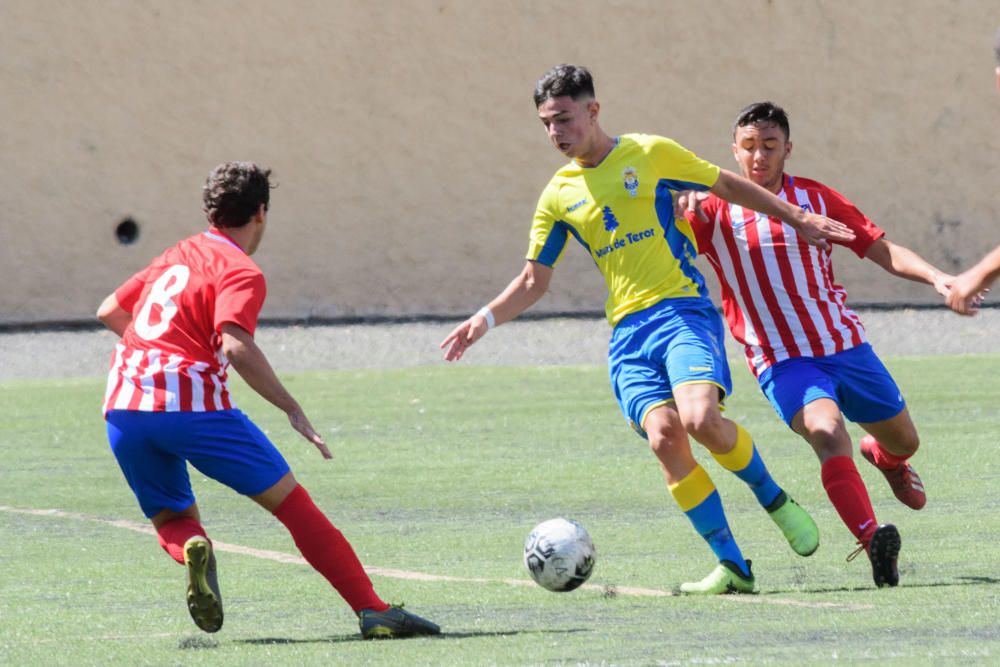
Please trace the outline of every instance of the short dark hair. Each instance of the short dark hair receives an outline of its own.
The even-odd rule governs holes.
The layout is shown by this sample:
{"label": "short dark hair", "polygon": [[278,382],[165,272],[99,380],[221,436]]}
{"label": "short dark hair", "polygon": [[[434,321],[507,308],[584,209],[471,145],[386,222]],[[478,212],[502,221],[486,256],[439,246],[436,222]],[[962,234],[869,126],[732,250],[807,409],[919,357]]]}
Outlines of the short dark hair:
{"label": "short dark hair", "polygon": [[218,227],[241,227],[247,224],[257,212],[262,204],[267,209],[269,205],[270,186],[269,178],[272,170],[259,168],[255,163],[234,161],[221,164],[215,167],[207,177],[203,190],[204,210],[212,224]]}
{"label": "short dark hair", "polygon": [[772,123],[781,128],[787,141],[790,137],[790,128],[788,118],[784,109],[769,101],[752,103],[741,110],[738,114],[733,126],[733,133],[734,137],[740,127]]}
{"label": "short dark hair", "polygon": [[568,64],[561,64],[552,68],[541,77],[536,84],[534,92],[534,100],[537,108],[548,99],[563,96],[569,96],[574,100],[578,100],[584,97],[594,98],[595,94],[592,75],[585,67]]}

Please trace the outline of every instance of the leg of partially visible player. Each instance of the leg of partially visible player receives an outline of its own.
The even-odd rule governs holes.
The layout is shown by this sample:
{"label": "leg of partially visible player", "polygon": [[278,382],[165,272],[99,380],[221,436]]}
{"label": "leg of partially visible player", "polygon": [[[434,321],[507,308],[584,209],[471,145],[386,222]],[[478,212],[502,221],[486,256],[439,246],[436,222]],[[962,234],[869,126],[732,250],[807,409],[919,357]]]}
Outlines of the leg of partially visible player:
{"label": "leg of partially visible player", "polygon": [[387,638],[439,634],[441,629],[433,623],[397,606],[389,605],[379,597],[350,543],[315,504],[304,487],[300,485],[289,470],[274,486],[251,498],[273,514],[289,531],[296,545],[309,564],[326,578],[359,617],[362,636],[366,638]]}
{"label": "leg of partially visible player", "polygon": [[921,509],[926,503],[926,493],[921,479],[907,460],[919,449],[919,436],[909,413],[905,407],[900,413],[889,419],[871,423],[858,423],[868,434],[860,441],[860,450],[865,459],[877,467],[887,479],[897,499],[912,509]]}
{"label": "leg of partially visible player", "polygon": [[898,581],[896,564],[900,543],[897,529],[890,524],[879,526],[874,513],[868,492],[852,458],[852,444],[837,402],[829,398],[817,398],[800,409],[791,420],[791,427],[811,445],[821,464],[821,479],[828,496],[844,523],[867,553],[872,563],[874,580],[877,586],[894,586]]}
{"label": "leg of partially visible player", "polygon": [[211,544],[200,521],[200,515],[190,483],[184,458],[171,448],[157,441],[182,442],[185,434],[176,430],[181,413],[150,412],[111,410],[106,414],[106,427],[111,449],[145,516],[151,520],[161,547],[177,562],[187,569],[187,605],[192,618],[199,628],[207,632],[217,632],[223,625],[222,602],[218,584],[215,559]]}
{"label": "leg of partially visible player", "polygon": [[274,515],[289,531],[297,547],[310,565],[326,578],[357,614],[363,609],[383,611],[389,607],[375,592],[372,584],[350,543],[315,504],[304,487],[300,485],[289,470],[274,486],[251,498]]}
{"label": "leg of partially visible player", "polygon": [[907,460],[916,453],[920,444],[918,435],[900,390],[890,373],[870,345],[861,345],[828,359],[829,374],[837,383],[839,404],[845,416],[865,429],[870,435],[861,439],[860,450],[865,459],[877,467],[887,479],[897,498],[912,509],[920,509],[927,503],[922,481]]}
{"label": "leg of partially visible player", "polygon": [[719,387],[712,383],[694,382],[675,387],[674,391],[681,420],[690,435],[709,450],[717,461],[749,486],[759,503],[779,527],[795,552],[807,557],[815,552],[819,544],[819,531],[813,519],[774,481],[750,435],[742,426],[722,416],[719,404]]}
{"label": "leg of partially visible player", "polygon": [[660,463],[671,495],[712,550],[720,564],[704,581],[681,584],[681,592],[697,594],[714,594],[732,592],[753,592],[754,580],[749,563],[742,554],[732,534],[725,514],[720,496],[707,472],[694,459],[686,431],[673,403],[664,403],[648,410],[643,424],[650,446]]}
{"label": "leg of partially visible player", "polygon": [[185,566],[187,573],[187,601],[189,612],[198,627],[207,632],[216,632],[221,629],[224,617],[215,556],[211,543],[200,521],[200,514],[195,503],[179,512],[168,509],[163,510],[151,518],[161,547],[178,563]]}

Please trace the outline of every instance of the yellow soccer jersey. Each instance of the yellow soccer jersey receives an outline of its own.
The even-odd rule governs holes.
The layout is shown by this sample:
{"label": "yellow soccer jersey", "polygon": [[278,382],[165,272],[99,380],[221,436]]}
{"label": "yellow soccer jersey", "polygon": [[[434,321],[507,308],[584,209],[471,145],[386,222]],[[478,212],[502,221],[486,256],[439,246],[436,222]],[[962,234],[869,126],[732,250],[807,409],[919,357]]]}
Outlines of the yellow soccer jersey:
{"label": "yellow soccer jersey", "polygon": [[605,278],[608,290],[606,310],[608,320],[614,326],[625,316],[669,298],[708,298],[704,279],[691,262],[696,254],[695,236],[686,218],[675,219],[673,208],[674,193],[683,190],[707,190],[716,183],[720,168],[701,159],[672,140],[655,135],[627,134],[618,138],[617,145],[600,164],[593,168],[582,167],[574,161],[557,171],[540,197],[532,225],[527,258],[552,267],[559,261],[571,233],[588,252]]}

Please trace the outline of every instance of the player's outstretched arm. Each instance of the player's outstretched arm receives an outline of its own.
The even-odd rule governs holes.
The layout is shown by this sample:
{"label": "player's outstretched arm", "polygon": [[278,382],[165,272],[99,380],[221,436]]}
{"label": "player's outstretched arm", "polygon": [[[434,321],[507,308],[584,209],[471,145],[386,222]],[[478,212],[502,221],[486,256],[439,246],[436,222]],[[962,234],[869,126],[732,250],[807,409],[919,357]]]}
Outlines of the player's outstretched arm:
{"label": "player's outstretched arm", "polygon": [[961,315],[974,315],[977,311],[985,292],[1000,275],[1000,244],[978,263],[955,278],[951,285],[951,290],[946,301],[949,308]]}
{"label": "player's outstretched arm", "polygon": [[945,297],[950,295],[950,285],[955,277],[939,270],[910,249],[882,238],[877,240],[871,245],[866,253],[865,257],[878,265],[890,274],[917,282],[922,282],[933,286],[938,293]]}
{"label": "player's outstretched arm", "polygon": [[[444,358],[448,361],[457,361],[462,357],[466,349],[484,336],[490,328],[513,319],[540,299],[548,289],[554,268],[529,260],[520,274],[514,278],[504,291],[490,302],[486,308],[476,313],[452,330],[440,344],[440,348],[445,350]],[[487,322],[487,308],[494,321]]]}
{"label": "player's outstretched arm", "polygon": [[778,197],[764,188],[730,171],[722,169],[718,179],[710,191],[723,199],[739,205],[780,219],[794,228],[802,238],[812,245],[824,248],[830,247],[828,241],[836,241],[849,242],[855,238],[855,234],[847,225],[827,217],[806,211]]}
{"label": "player's outstretched arm", "polygon": [[115,293],[112,293],[102,302],[97,311],[96,316],[105,326],[116,334],[121,338],[132,319],[132,314],[120,306]]}
{"label": "player's outstretched arm", "polygon": [[223,352],[233,367],[250,386],[264,398],[286,413],[293,428],[317,448],[326,459],[331,459],[332,455],[323,439],[314,429],[298,403],[285,388],[274,372],[267,358],[256,344],[251,334],[238,325],[231,323],[224,323],[221,328]]}

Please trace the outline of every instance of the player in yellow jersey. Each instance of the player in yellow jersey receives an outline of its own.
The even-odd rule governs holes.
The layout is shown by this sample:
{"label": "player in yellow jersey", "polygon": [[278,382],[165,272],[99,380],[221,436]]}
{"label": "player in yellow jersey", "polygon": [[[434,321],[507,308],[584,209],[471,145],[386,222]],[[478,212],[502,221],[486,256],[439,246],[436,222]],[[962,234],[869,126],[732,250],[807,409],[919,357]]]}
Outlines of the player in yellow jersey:
{"label": "player in yellow jersey", "polygon": [[572,161],[557,172],[541,195],[531,229],[527,262],[521,273],[485,307],[455,328],[441,343],[447,360],[457,360],[492,327],[514,318],[537,301],[547,290],[554,268],[571,235],[584,247],[604,276],[608,287],[607,316],[613,330],[609,346],[609,368],[612,387],[624,415],[648,442],[661,465],[671,494],[713,551],[720,564],[703,580],[680,585],[682,593],[701,594],[754,591],[754,575],[733,538],[714,484],[692,455],[688,435],[706,447],[720,464],[747,483],[798,554],[808,556],[818,547],[818,531],[810,516],[775,483],[746,430],[721,415],[720,402],[731,390],[722,322],[693,263],[695,248],[691,229],[685,218],[674,218],[673,195],[680,190],[709,190],[724,198],[783,219],[811,243],[826,246],[826,240],[852,240],[853,234],[842,224],[791,205],[749,181],[705,161],[669,139],[651,135],[629,134],[612,138],[601,127],[591,74],[583,67],[560,64],[538,80],[534,95],[538,115],[553,145]]}

